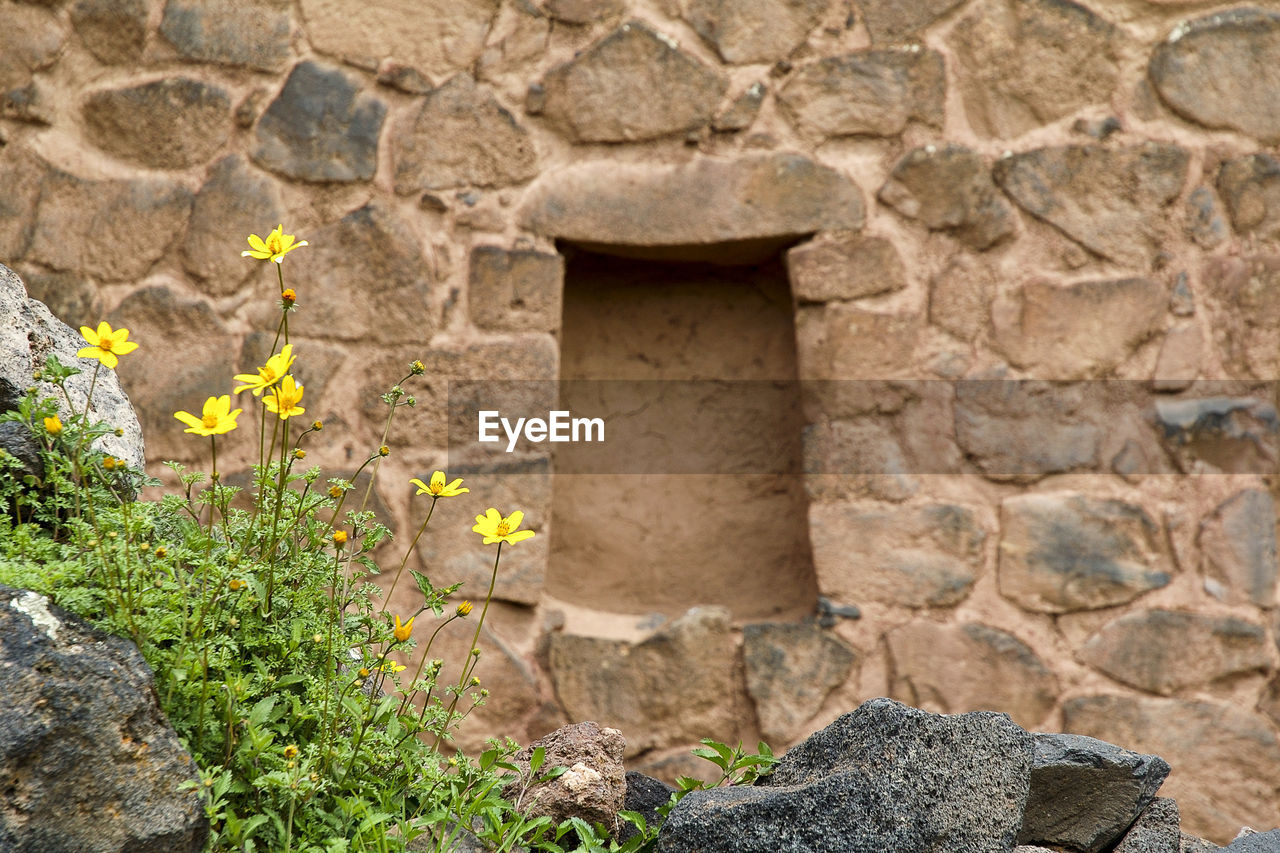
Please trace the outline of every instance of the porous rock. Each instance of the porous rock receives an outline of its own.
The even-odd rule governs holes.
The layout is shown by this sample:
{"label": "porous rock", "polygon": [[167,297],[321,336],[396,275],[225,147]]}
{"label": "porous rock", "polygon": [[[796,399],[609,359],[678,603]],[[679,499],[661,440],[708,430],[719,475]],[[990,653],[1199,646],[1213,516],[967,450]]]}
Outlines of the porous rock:
{"label": "porous rock", "polygon": [[[594,722],[583,722],[567,726],[529,743],[511,758],[521,777],[503,789],[503,796],[513,802],[519,801],[521,813],[531,818],[547,816],[557,825],[570,817],[579,817],[593,824],[599,823],[612,830],[617,828],[617,812],[624,807],[627,786],[623,764],[625,739],[619,730],[600,726]],[[534,749],[544,749],[544,759],[538,773],[531,776],[530,764]],[[543,775],[558,767],[568,768],[554,779],[528,785],[527,780]]]}
{"label": "porous rock", "polygon": [[953,716],[932,715],[887,699],[872,699],[788,752],[770,775],[753,786],[705,790],[687,794],[671,813],[658,838],[660,853],[794,853],[831,850],[915,853],[944,849],[980,853],[1011,850],[1029,788],[1033,738],[1003,715],[983,711]]}
{"label": "porous rock", "polygon": [[1170,772],[1169,764],[1158,756],[1137,753],[1091,737],[1075,734],[1035,733],[1035,759],[1031,771],[1030,793],[1017,839],[1018,843],[1060,847],[1081,853],[1098,853],[1115,843],[1153,800],[1157,791]]}
{"label": "porous rock", "polygon": [[1152,53],[1147,74],[1162,99],[1177,113],[1206,127],[1234,129],[1268,142],[1280,141],[1280,106],[1271,95],[1280,85],[1280,14],[1255,8],[1225,10],[1177,27]]}
{"label": "porous rock", "polygon": [[1088,104],[1108,101],[1119,77],[1120,30],[1084,6],[1067,0],[986,0],[977,4],[952,28],[948,38],[958,66],[958,81],[967,116],[974,129],[987,136],[1010,138],[1070,114]]}
{"label": "porous rock", "polygon": [[542,114],[565,129],[572,140],[580,142],[617,142],[646,140],[707,126],[728,85],[721,75],[678,46],[674,40],[639,20],[628,22],[578,56],[548,72],[542,84],[546,94]]}
{"label": "porous rock", "polygon": [[1277,578],[1280,567],[1277,562],[1276,516],[1273,497],[1266,489],[1254,488],[1240,491],[1221,504],[1201,524],[1198,540],[1202,556],[1202,570],[1213,591],[1226,602],[1234,604],[1251,603],[1261,607],[1271,607],[1276,604]]}
{"label": "porous rock", "polygon": [[907,217],[920,220],[929,229],[949,231],[967,245],[980,250],[989,248],[1014,232],[1013,209],[996,190],[985,162],[976,152],[958,145],[947,145],[940,149],[930,146],[911,150],[895,165],[887,181],[879,192],[879,198]]}
{"label": "porous rock", "polygon": [[1131,601],[1144,593],[1168,585],[1172,566],[1160,527],[1140,505],[1076,493],[1064,492],[1019,495],[1005,499],[1001,507],[1002,534],[999,549],[999,586],[1002,594],[1028,610],[1051,613],[1107,607]]}
{"label": "porous rock", "polygon": [[711,43],[727,63],[771,62],[784,58],[805,41],[808,34],[818,23],[829,5],[829,0],[692,0],[687,17],[699,35]]}
{"label": "porous rock", "polygon": [[680,165],[625,165],[614,163],[591,163],[547,173],[535,183],[520,214],[521,225],[538,233],[585,244],[643,247],[683,246],[767,240],[784,242],[825,229],[859,230],[865,218],[860,190],[842,174],[799,154],[747,155],[731,161],[702,157]]}
{"label": "porous rock", "polygon": [[1139,268],[1148,268],[1161,248],[1162,235],[1159,224],[1161,209],[1180,195],[1189,165],[1188,151],[1173,144],[1149,142],[1135,146],[1114,148],[1097,145],[1074,145],[1038,149],[1001,158],[994,165],[994,179],[1022,209],[1055,227],[1091,251],[1116,262]]}
{"label": "porous rock", "polygon": [[[69,378],[64,385],[71,400],[70,406],[56,388],[46,383],[39,384],[42,396],[56,398],[59,403],[59,415],[65,423],[84,411],[96,361],[76,358],[76,351],[88,345],[79,333],[58,319],[41,303],[29,298],[22,281],[12,270],[0,264],[0,411],[14,410],[20,398],[33,383],[34,371],[42,368],[48,355],[55,355],[64,365],[80,367],[82,373]],[[104,422],[123,431],[123,436],[107,435],[95,440],[95,447],[125,461],[133,468],[141,470],[145,463],[143,436],[136,414],[114,370],[99,370],[89,410],[90,420]]]}
{"label": "porous rock", "polygon": [[0,810],[0,848],[13,853],[115,853],[127,850],[201,851],[209,830],[200,794],[180,788],[198,780],[197,768],[158,706],[152,673],[134,644],[97,630],[35,593],[0,585],[0,777],[5,783],[5,807]]}
{"label": "porous rock", "polygon": [[763,739],[772,742],[790,742],[804,732],[805,724],[816,714],[831,691],[846,681],[856,659],[855,651],[837,636],[810,623],[752,623],[743,628],[743,654],[747,690],[754,703]]}
{"label": "porous rock", "polygon": [[1176,801],[1171,798],[1156,798],[1139,816],[1120,841],[1114,848],[1114,853],[1179,853],[1182,846],[1180,827],[1180,814]]}
{"label": "porous rock", "polygon": [[[625,775],[626,789],[623,809],[641,814],[647,827],[658,826],[662,819],[657,810],[670,801],[670,796],[676,789],[662,781],[630,769]],[[619,840],[624,842],[639,832],[638,828],[629,823],[622,825]]]}
{"label": "porous rock", "polygon": [[378,138],[386,111],[385,104],[375,96],[362,92],[356,82],[341,69],[309,60],[300,63],[292,69],[281,91],[259,120],[256,130],[257,144],[251,156],[259,165],[290,178],[320,182],[369,181],[375,173]]}
{"label": "porous rock", "polygon": [[530,135],[499,102],[487,87],[479,86],[468,73],[455,76],[423,98],[420,107],[394,128],[390,142],[395,171],[395,191],[401,194],[467,185],[497,186],[520,182],[533,177],[537,171],[536,151]]}
{"label": "porous rock", "polygon": [[1261,625],[1233,616],[1219,616],[1199,613],[1155,609],[1126,614],[1108,623],[1081,647],[1079,655],[1083,661],[1122,682],[1152,693],[1170,695],[1184,687],[1206,683],[1219,678],[1269,667],[1271,658],[1265,629]]}
{"label": "porous rock", "polygon": [[931,126],[942,126],[945,91],[945,76],[942,58],[937,51],[916,47],[912,49],[869,49],[842,56],[828,57],[801,66],[777,93],[778,103],[801,129],[824,136],[893,136],[902,132],[910,121],[918,121]]}
{"label": "porous rock", "polygon": [[1221,848],[1231,853],[1273,853],[1280,848],[1280,828],[1264,832],[1242,832],[1225,848]]}

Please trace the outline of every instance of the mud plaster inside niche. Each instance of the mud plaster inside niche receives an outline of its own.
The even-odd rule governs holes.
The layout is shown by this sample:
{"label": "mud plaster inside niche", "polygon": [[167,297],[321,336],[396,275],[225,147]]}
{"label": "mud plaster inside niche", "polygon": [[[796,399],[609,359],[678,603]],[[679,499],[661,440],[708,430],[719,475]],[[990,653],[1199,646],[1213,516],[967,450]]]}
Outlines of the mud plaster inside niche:
{"label": "mud plaster inside niche", "polygon": [[557,599],[604,610],[675,614],[697,605],[723,605],[738,619],[792,618],[813,612],[817,591],[808,537],[807,504],[801,470],[803,419],[797,373],[793,302],[786,272],[778,256],[739,265],[612,256],[563,246],[567,259],[561,343],[562,407],[604,417],[607,424],[629,419],[618,463],[576,466],[554,459],[553,520],[546,592]]}

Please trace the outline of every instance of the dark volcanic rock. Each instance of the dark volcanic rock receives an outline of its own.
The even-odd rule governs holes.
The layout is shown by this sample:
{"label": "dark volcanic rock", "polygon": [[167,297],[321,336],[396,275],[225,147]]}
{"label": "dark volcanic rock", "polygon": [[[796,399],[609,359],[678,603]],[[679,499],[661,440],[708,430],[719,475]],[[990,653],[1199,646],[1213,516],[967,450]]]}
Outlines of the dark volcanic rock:
{"label": "dark volcanic rock", "polygon": [[1113,844],[1148,805],[1170,771],[1169,764],[1158,756],[1135,753],[1106,742],[1082,735],[1036,733],[1030,792],[1017,840],[1019,844],[1056,845],[1084,853],[1097,853]]}
{"label": "dark volcanic rock", "polygon": [[984,711],[954,716],[932,715],[887,699],[873,699],[789,751],[772,774],[751,787],[721,788],[690,793],[672,812],[658,839],[659,853],[804,853],[839,850],[843,853],[921,853],[943,850],[969,853],[1004,852],[1011,850],[1028,792],[1033,750],[1033,738],[1005,716]]}
{"label": "dark volcanic rock", "polygon": [[375,173],[378,138],[386,110],[382,101],[364,92],[342,70],[305,60],[293,68],[280,93],[261,118],[256,131],[257,145],[252,156],[259,165],[288,177],[317,182],[345,182],[370,180]]}
{"label": "dark volcanic rock", "polygon": [[1179,853],[1182,845],[1180,827],[1180,814],[1176,801],[1170,798],[1157,798],[1146,808],[1126,833],[1124,837],[1113,849],[1113,853]]}
{"label": "dark volcanic rock", "polygon": [[180,785],[197,779],[196,765],[157,706],[152,673],[133,644],[97,630],[37,594],[0,585],[0,780],[4,780],[4,807],[0,809],[0,848],[9,853],[117,853],[121,851],[201,851],[208,832],[201,796],[193,790],[179,792]]}
{"label": "dark volcanic rock", "polygon": [[[648,827],[656,826],[661,819],[656,809],[668,802],[675,788],[659,780],[636,771],[627,771],[625,775],[626,789],[623,808],[628,811],[636,812],[643,817]],[[630,823],[623,823],[618,840],[625,841],[640,831]]]}

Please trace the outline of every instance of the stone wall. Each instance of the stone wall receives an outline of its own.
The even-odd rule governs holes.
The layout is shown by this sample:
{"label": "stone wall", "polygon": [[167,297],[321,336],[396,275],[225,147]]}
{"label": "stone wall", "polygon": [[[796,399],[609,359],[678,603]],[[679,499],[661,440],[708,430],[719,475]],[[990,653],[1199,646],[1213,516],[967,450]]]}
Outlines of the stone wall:
{"label": "stone wall", "polygon": [[[625,730],[634,763],[660,773],[687,772],[683,751],[700,736],[790,743],[868,697],[886,694],[934,710],[1002,709],[1025,727],[1082,732],[1167,758],[1187,829],[1224,841],[1244,822],[1270,826],[1280,805],[1279,621],[1273,489],[1277,424],[1270,383],[1280,360],[1280,12],[1197,0],[604,0],[293,0],[0,0],[0,255],[63,320],[123,323],[143,345],[120,369],[141,415],[151,460],[202,460],[171,412],[195,406],[266,356],[277,312],[273,271],[239,256],[245,236],[279,223],[311,242],[284,264],[300,308],[291,324],[308,410],[327,424],[309,459],[349,473],[381,439],[379,394],[416,357],[429,366],[416,407],[395,423],[376,489],[380,511],[404,532],[422,517],[406,481],[447,463],[449,379],[742,379],[802,383],[771,430],[797,461],[749,482],[726,470],[553,477],[554,454],[451,461],[474,491],[437,511],[421,566],[481,594],[489,566],[467,526],[484,505],[524,509],[539,537],[506,552],[480,673],[495,695],[469,722],[469,738],[500,730],[527,740],[569,719],[595,719]],[[246,466],[254,452],[247,440],[222,466]],[[778,338],[777,305],[795,328]]]}

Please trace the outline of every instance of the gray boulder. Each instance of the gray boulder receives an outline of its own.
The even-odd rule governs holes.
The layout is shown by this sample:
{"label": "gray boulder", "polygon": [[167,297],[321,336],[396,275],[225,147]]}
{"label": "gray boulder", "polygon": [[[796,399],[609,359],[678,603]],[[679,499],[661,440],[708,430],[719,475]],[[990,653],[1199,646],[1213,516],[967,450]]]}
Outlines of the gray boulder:
{"label": "gray boulder", "polygon": [[1280,829],[1273,829],[1266,832],[1253,832],[1243,833],[1239,836],[1227,847],[1222,849],[1231,853],[1280,853]]}
{"label": "gray boulder", "polygon": [[1170,798],[1156,798],[1146,808],[1113,849],[1113,853],[1181,853],[1182,839],[1180,828],[1180,814],[1176,801]]}
{"label": "gray boulder", "polygon": [[868,701],[788,752],[771,775],[750,786],[711,789],[687,794],[672,812],[659,837],[658,853],[921,853],[943,850],[970,853],[1005,853],[1012,849],[1029,790],[1033,751],[1033,737],[1001,713],[975,712],[957,715],[935,715],[882,698]]}
{"label": "gray boulder", "polygon": [[[33,383],[34,371],[42,367],[48,355],[53,354],[65,365],[77,366],[84,372],[69,379],[65,386],[73,404],[69,407],[55,387],[46,383],[40,384],[41,394],[59,398],[59,416],[65,422],[84,410],[96,362],[91,359],[78,359],[75,352],[87,345],[78,332],[55,317],[44,304],[29,297],[22,281],[14,271],[0,263],[0,411],[12,411]],[[114,371],[103,368],[97,378],[89,411],[90,420],[105,422],[124,432],[122,436],[106,435],[95,442],[95,447],[128,463],[130,467],[142,470],[145,464],[143,437],[137,416]]]}
{"label": "gray boulder", "polygon": [[152,673],[133,643],[103,633],[35,593],[0,585],[0,792],[0,849],[10,853],[177,853],[202,851],[209,829],[200,794],[181,787],[198,779],[195,764],[158,707]]}
{"label": "gray boulder", "polygon": [[1151,802],[1171,768],[1159,756],[1139,754],[1100,740],[1082,735],[1037,733],[1029,794],[1021,828],[1017,837],[1018,844],[1048,846],[1086,853],[1094,853],[1112,847]]}

